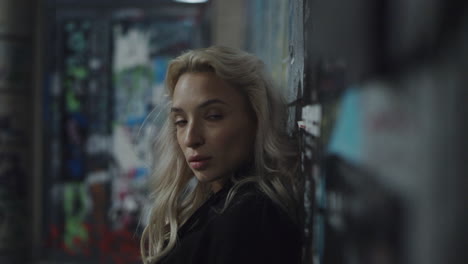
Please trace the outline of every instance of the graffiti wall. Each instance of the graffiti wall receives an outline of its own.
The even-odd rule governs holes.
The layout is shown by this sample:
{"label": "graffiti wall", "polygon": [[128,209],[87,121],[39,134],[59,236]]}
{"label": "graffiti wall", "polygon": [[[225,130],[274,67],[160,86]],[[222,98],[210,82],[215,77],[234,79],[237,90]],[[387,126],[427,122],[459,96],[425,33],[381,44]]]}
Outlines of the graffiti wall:
{"label": "graffiti wall", "polygon": [[[288,96],[290,92],[287,86],[289,65],[293,62],[291,54],[289,52],[292,37],[290,36],[291,32],[295,30],[291,19],[292,12],[291,7],[296,4],[285,1],[276,0],[272,1],[260,0],[246,1],[248,22],[247,27],[247,50],[259,56],[265,63],[271,72],[274,79],[280,89],[287,91]],[[287,99],[292,99],[292,96]]]}
{"label": "graffiti wall", "polygon": [[139,237],[145,222],[145,211],[148,193],[147,184],[150,168],[150,146],[160,124],[154,113],[159,113],[165,101],[163,83],[168,61],[182,51],[200,45],[200,22],[196,12],[183,12],[178,15],[155,15],[151,12],[109,9],[106,16],[100,17],[83,14],[71,17],[58,13],[54,42],[59,51],[48,77],[50,84],[47,90],[45,110],[47,156],[45,178],[49,182],[44,207],[47,215],[45,241],[48,259],[93,263],[140,263]]}

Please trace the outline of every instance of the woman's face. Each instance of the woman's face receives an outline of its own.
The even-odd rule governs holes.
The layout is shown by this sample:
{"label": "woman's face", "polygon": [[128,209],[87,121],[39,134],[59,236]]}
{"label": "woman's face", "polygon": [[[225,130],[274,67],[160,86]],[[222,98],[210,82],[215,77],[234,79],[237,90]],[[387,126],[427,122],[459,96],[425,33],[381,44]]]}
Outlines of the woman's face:
{"label": "woman's face", "polygon": [[199,72],[195,73],[185,73],[181,75],[176,84],[173,96],[173,103],[171,111],[171,118],[175,125],[177,140],[188,164],[199,181],[211,183],[214,192],[221,188],[225,179],[251,159],[253,155],[253,151],[256,126],[252,111],[248,106],[247,100],[238,90],[221,79],[211,72]]}

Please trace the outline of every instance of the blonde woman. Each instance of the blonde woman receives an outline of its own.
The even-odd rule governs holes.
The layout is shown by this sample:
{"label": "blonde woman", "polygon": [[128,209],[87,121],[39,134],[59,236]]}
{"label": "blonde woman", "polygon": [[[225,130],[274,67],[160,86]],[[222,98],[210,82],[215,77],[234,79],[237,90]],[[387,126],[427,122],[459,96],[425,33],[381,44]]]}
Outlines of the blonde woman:
{"label": "blonde woman", "polygon": [[[144,264],[197,263],[209,264],[214,263],[226,264],[233,263],[300,263],[301,235],[298,218],[298,197],[294,179],[297,155],[291,146],[285,133],[285,107],[278,92],[274,88],[262,62],[255,56],[233,48],[214,46],[207,48],[188,51],[170,62],[166,77],[166,85],[170,99],[168,118],[157,140],[155,152],[159,153],[154,172],[153,205],[148,226],[144,230],[141,243]],[[195,176],[196,186],[188,184]]]}

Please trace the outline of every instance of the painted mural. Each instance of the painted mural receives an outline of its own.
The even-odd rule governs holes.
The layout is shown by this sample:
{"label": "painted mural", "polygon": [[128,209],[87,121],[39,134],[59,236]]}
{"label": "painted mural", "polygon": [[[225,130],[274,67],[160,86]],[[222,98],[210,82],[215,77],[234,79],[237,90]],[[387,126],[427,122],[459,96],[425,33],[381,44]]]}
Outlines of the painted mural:
{"label": "painted mural", "polygon": [[[128,17],[120,15],[106,20],[79,18],[67,19],[61,22],[60,39],[57,43],[61,50],[56,69],[50,76],[50,86],[45,106],[45,120],[49,125],[46,130],[47,138],[47,154],[51,157],[46,167],[47,178],[51,184],[47,191],[46,206],[47,223],[46,244],[49,259],[93,263],[116,263],[121,264],[140,263],[139,236],[145,223],[148,192],[147,185],[151,160],[150,146],[162,122],[158,117],[165,103],[163,84],[168,61],[182,51],[195,45],[198,23],[195,18],[188,16],[155,18],[146,16]],[[104,48],[97,43],[103,39],[103,23],[109,47]]]}
{"label": "painted mural", "polygon": [[272,75],[274,80],[279,87],[287,93],[288,99],[292,101],[292,97],[297,95],[289,96],[288,79],[289,65],[293,63],[293,56],[289,53],[290,45],[290,32],[292,28],[290,7],[294,4],[287,1],[275,0],[271,1],[265,0],[254,0],[246,2],[249,21],[247,36],[247,50],[257,55],[264,61]]}

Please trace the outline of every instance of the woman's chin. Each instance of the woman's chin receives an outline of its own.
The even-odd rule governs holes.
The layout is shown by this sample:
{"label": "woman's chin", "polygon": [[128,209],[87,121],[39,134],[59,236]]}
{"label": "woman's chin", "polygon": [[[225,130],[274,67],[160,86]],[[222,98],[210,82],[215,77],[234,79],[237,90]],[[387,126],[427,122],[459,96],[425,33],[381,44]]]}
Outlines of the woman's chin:
{"label": "woman's chin", "polygon": [[195,173],[195,176],[199,182],[204,183],[211,184],[215,192],[221,188],[222,188],[224,180],[223,181],[223,177],[216,176],[203,174],[197,173]]}
{"label": "woman's chin", "polygon": [[208,183],[216,179],[214,178],[216,177],[212,177],[212,176],[200,173],[194,173],[195,176],[199,182],[204,183]]}

